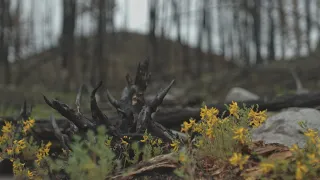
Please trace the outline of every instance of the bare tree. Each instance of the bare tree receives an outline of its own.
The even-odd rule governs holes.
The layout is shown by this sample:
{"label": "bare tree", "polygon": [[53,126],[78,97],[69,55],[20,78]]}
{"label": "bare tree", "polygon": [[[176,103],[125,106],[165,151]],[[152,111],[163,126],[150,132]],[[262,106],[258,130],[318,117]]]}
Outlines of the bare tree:
{"label": "bare tree", "polygon": [[198,27],[197,42],[197,46],[196,51],[197,55],[196,68],[196,72],[194,78],[198,78],[201,77],[203,70],[203,52],[202,54],[203,34],[205,33],[206,29],[206,9],[205,2],[204,0],[202,1],[198,1],[198,4],[201,9],[199,19],[197,19]]}
{"label": "bare tree", "polygon": [[[61,44],[62,68],[65,70],[64,85],[65,90],[68,90],[73,88],[71,84],[72,80],[76,81],[75,68],[75,64],[76,65],[74,56],[75,54],[75,50],[74,33],[76,21],[76,7],[77,1],[75,0],[63,0],[63,23],[62,25]],[[78,83],[75,84],[76,86],[80,83],[76,84]]]}
{"label": "bare tree", "polygon": [[212,47],[213,49],[212,40],[212,29],[213,19],[212,17],[213,9],[211,9],[207,8],[213,5],[211,5],[212,1],[210,0],[204,0],[204,26],[207,38],[207,43],[208,53],[209,55],[207,60],[208,68],[209,72],[210,70],[210,69],[214,68],[214,59],[211,59]]}
{"label": "bare tree", "polygon": [[311,1],[309,0],[305,0],[305,9],[306,17],[305,15],[306,25],[306,42],[308,50],[308,53],[312,52],[311,51],[311,46],[310,42],[311,38],[311,29],[312,24],[311,19],[312,21],[311,17],[311,13],[310,11]]}
{"label": "bare tree", "polygon": [[296,42],[296,49],[295,51],[297,56],[301,56],[300,52],[301,48],[301,38],[300,21],[299,4],[298,0],[293,0],[293,6],[294,10],[293,13],[295,22],[294,23],[295,27],[294,25],[294,31]]}
{"label": "bare tree", "polygon": [[[107,59],[105,55],[106,48],[105,45],[105,41],[106,35],[105,37],[106,32],[107,18],[106,0],[99,0],[98,3],[98,13],[97,24],[96,43],[95,52],[96,58],[98,65],[97,69],[98,71],[98,79],[101,80],[105,81],[107,77],[106,76],[106,75],[108,73],[104,72],[104,70],[107,65]],[[94,82],[93,86],[95,84],[98,82]]]}
{"label": "bare tree", "polygon": [[237,37],[237,41],[238,43],[234,45],[238,48],[239,53],[237,57],[238,59],[242,59],[243,57],[243,52],[242,47],[243,49],[243,42],[245,41],[242,41],[243,33],[241,25],[241,21],[242,17],[241,9],[243,2],[239,2],[241,3],[240,5],[236,5],[236,2],[238,2],[238,0],[232,0],[233,4],[234,4],[233,9],[233,16],[234,14],[233,21],[234,22],[233,25],[234,33]]}
{"label": "bare tree", "polygon": [[251,33],[252,28],[250,28],[250,22],[249,24],[251,14],[249,11],[249,1],[247,0],[243,0],[242,8],[244,12],[243,25],[243,37],[242,42],[243,40],[242,50],[244,55],[245,63],[245,64],[250,65],[250,43],[252,38]]}
{"label": "bare tree", "polygon": [[268,60],[270,61],[275,59],[275,25],[273,13],[274,5],[274,0],[269,0],[268,3],[268,9],[267,7],[268,14],[269,26],[269,30],[268,41],[269,39],[268,46]]}
{"label": "bare tree", "polygon": [[222,5],[223,0],[218,0],[217,6],[218,12],[218,17],[219,23],[218,21],[219,27],[219,36],[220,46],[222,54],[222,56],[225,56],[225,44],[224,23],[223,19],[224,15],[224,10],[223,3]]}
{"label": "bare tree", "polygon": [[158,72],[161,71],[161,66],[159,62],[158,61],[159,59],[157,58],[158,54],[158,48],[156,36],[157,14],[158,1],[156,0],[152,0],[148,1],[149,5],[148,9],[149,17],[149,34],[148,34],[150,45],[151,43],[151,56],[154,63],[151,64],[153,64],[153,68],[152,69]]}
{"label": "bare tree", "polygon": [[187,34],[185,39],[185,43],[183,45],[183,69],[184,75],[183,77],[187,78],[187,76],[186,76],[190,70],[189,53],[189,47],[188,47],[190,32],[190,20],[191,22],[190,14],[191,0],[186,0],[186,7],[187,11],[188,11],[186,16],[187,18],[187,25],[188,23],[187,30]]}
{"label": "bare tree", "polygon": [[279,13],[280,24],[281,38],[281,47],[282,59],[286,58],[285,57],[286,49],[285,50],[286,44],[286,32],[287,24],[286,17],[285,8],[283,0],[278,0],[278,4],[279,8],[278,7]]}
{"label": "bare tree", "polygon": [[11,26],[10,7],[10,0],[1,0],[0,3],[0,65],[3,69],[3,79],[5,84],[10,84],[11,82],[11,69],[9,61],[9,56],[10,34],[9,34]]}
{"label": "bare tree", "polygon": [[[180,1],[176,0],[171,0],[171,3],[173,11],[173,20],[174,24],[176,27],[177,37],[177,41],[179,45],[174,52],[174,59],[179,60],[178,64],[179,62],[180,64],[180,57],[179,54],[181,51],[182,44],[181,35],[181,24],[180,13],[182,3]],[[183,71],[181,71],[181,77],[185,76],[184,75]]]}
{"label": "bare tree", "polygon": [[261,25],[261,17],[260,13],[261,9],[261,0],[255,0],[254,3],[254,7],[252,13],[253,18],[253,22],[254,26],[253,25],[254,38],[256,49],[256,63],[258,64],[262,64],[263,62],[261,55],[261,40],[260,36],[261,32],[260,33]]}

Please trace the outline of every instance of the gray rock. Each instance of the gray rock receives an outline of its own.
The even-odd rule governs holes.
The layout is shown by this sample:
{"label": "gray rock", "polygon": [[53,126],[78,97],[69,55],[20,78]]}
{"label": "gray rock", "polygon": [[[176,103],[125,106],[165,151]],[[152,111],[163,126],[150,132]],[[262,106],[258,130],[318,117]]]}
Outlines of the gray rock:
{"label": "gray rock", "polygon": [[298,125],[299,121],[305,121],[307,126],[307,127],[311,128],[320,129],[320,111],[310,108],[289,108],[270,117],[260,127],[252,129],[252,139],[255,141],[262,140],[266,143],[279,143],[290,147],[294,144],[296,144],[300,147],[303,147],[305,145],[306,139],[303,133],[303,129]]}
{"label": "gray rock", "polygon": [[260,97],[257,95],[253,93],[248,91],[248,90],[238,87],[233,87],[228,93],[225,99],[225,102],[237,101],[235,102],[243,101],[258,100]]}

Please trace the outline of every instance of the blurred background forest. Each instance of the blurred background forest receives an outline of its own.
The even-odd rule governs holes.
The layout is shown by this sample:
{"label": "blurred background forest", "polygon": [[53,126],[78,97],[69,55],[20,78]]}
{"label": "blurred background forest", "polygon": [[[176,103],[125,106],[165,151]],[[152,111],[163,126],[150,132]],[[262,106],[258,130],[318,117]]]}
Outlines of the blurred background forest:
{"label": "blurred background forest", "polygon": [[102,79],[105,87],[118,94],[125,85],[125,74],[134,75],[138,62],[150,57],[153,87],[157,89],[163,83],[167,84],[171,79],[176,79],[176,87],[182,88],[185,96],[193,90],[194,94],[201,94],[202,101],[207,95],[212,99],[222,96],[232,87],[237,86],[246,88],[260,95],[264,95],[295,87],[295,82],[288,69],[295,69],[306,86],[317,90],[320,86],[319,75],[320,63],[318,56],[320,49],[320,1],[315,0],[163,0],[93,0],[0,0],[0,100],[21,103],[22,98],[34,95],[42,101],[40,93],[47,92],[74,92],[83,83],[90,87],[94,86]]}

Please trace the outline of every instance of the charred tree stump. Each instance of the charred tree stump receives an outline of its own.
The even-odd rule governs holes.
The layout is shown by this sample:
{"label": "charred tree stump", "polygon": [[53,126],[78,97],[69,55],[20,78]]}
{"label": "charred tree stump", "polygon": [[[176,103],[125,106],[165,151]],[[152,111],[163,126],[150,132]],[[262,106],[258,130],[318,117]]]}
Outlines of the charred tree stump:
{"label": "charred tree stump", "polygon": [[93,90],[91,94],[91,102],[90,104],[91,114],[90,118],[83,114],[80,107],[82,86],[79,90],[75,102],[75,108],[72,108],[56,99],[50,100],[44,95],[43,96],[46,103],[52,108],[58,112],[64,117],[65,117],[67,122],[64,130],[62,131],[59,126],[54,117],[52,115],[50,118],[54,134],[63,148],[69,150],[69,143],[70,145],[72,135],[76,134],[83,135],[90,129],[95,131],[98,126],[103,125],[107,128],[108,134],[113,137],[114,142],[119,142],[120,138],[124,136],[133,137],[142,137],[145,131],[146,131],[159,138],[163,139],[164,142],[171,142],[175,136],[171,131],[155,121],[154,118],[158,108],[174,83],[174,80],[165,88],[159,92],[151,102],[146,102],[144,97],[146,89],[150,80],[151,75],[148,71],[149,65],[149,61],[147,60],[138,65],[135,81],[133,81],[129,75],[126,75],[127,85],[122,92],[121,98],[117,101],[107,89],[107,95],[108,99],[118,113],[119,117],[111,120],[102,112],[97,103],[95,95],[98,90],[102,85],[102,80]]}

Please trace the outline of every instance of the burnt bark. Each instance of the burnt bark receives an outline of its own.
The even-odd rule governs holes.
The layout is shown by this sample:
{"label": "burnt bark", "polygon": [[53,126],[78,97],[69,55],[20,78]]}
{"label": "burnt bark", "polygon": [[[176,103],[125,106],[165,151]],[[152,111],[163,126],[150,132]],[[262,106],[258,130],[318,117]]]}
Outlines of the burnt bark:
{"label": "burnt bark", "polygon": [[67,119],[67,130],[61,131],[54,117],[51,117],[51,121],[54,133],[62,146],[68,149],[71,137],[74,134],[78,134],[82,135],[90,129],[95,131],[98,126],[102,125],[106,126],[109,134],[114,138],[115,142],[120,140],[123,135],[135,137],[137,136],[142,137],[144,132],[147,131],[153,135],[162,139],[166,142],[171,142],[175,136],[172,132],[161,125],[154,120],[155,115],[164,98],[170,89],[174,82],[174,80],[164,89],[159,92],[151,102],[146,102],[144,97],[145,91],[148,85],[151,76],[148,70],[149,66],[149,61],[147,60],[142,63],[139,63],[134,82],[128,74],[126,77],[127,85],[123,90],[120,100],[116,100],[107,90],[107,97],[118,113],[119,117],[112,120],[100,110],[96,100],[95,95],[100,87],[102,86],[102,80],[91,93],[91,118],[88,117],[81,112],[80,104],[82,87],[80,87],[75,103],[75,108],[72,108],[56,99],[50,100],[44,95],[44,100],[50,107],[54,109]]}

